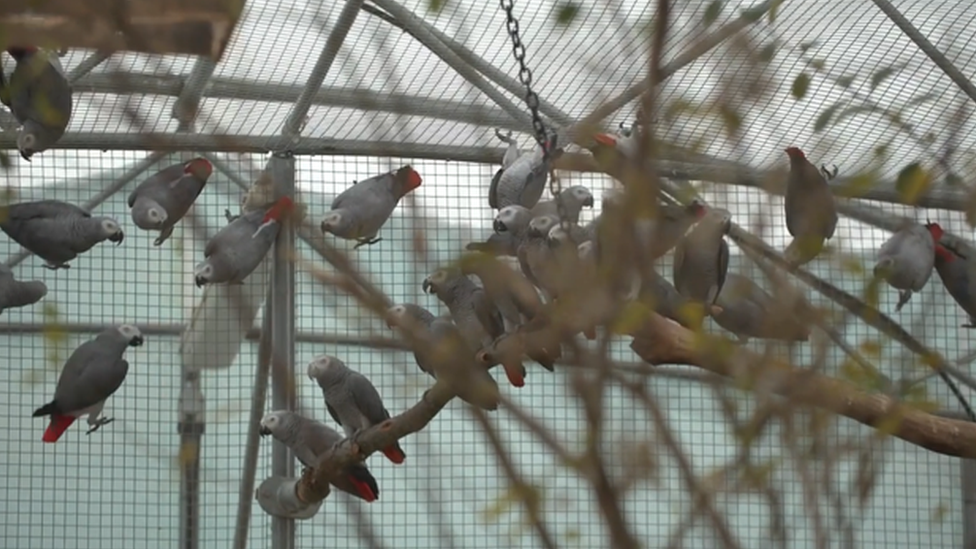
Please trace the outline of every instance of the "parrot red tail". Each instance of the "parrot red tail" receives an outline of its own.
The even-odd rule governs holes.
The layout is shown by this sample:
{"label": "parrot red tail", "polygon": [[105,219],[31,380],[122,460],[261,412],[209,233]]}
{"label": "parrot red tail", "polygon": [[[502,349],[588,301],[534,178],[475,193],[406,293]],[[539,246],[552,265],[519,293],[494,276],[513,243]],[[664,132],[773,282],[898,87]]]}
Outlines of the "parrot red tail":
{"label": "parrot red tail", "polygon": [[514,386],[520,388],[524,386],[524,377],[526,373],[524,366],[520,363],[515,363],[513,364],[503,364],[503,368],[510,383]]}
{"label": "parrot red tail", "polygon": [[262,220],[262,224],[271,221],[280,221],[282,217],[293,209],[294,205],[292,200],[289,197],[285,196],[280,198],[267,210],[266,214]]}
{"label": "parrot red tail", "polygon": [[945,262],[950,262],[955,260],[955,255],[949,250],[941,245],[937,244],[935,248],[935,254],[937,258]]}
{"label": "parrot red tail", "polygon": [[184,168],[184,173],[189,174],[195,174],[204,179],[209,178],[213,171],[213,166],[207,159],[200,157],[188,161]]}
{"label": "parrot red tail", "polygon": [[608,134],[602,133],[598,133],[594,136],[594,140],[598,143],[607,146],[612,147],[616,146],[617,142],[615,138]]}
{"label": "parrot red tail", "polygon": [[402,195],[405,195],[410,192],[421,186],[422,183],[422,179],[419,173],[413,169],[409,164],[398,169],[396,174],[401,184]]}
{"label": "parrot red tail", "polygon": [[42,437],[42,441],[46,443],[55,443],[67,429],[73,424],[76,419],[76,417],[57,414],[51,414],[51,421],[48,427],[45,431]]}
{"label": "parrot red tail", "polygon": [[402,464],[406,458],[405,454],[397,443],[382,450],[383,454],[392,462],[395,464]]}

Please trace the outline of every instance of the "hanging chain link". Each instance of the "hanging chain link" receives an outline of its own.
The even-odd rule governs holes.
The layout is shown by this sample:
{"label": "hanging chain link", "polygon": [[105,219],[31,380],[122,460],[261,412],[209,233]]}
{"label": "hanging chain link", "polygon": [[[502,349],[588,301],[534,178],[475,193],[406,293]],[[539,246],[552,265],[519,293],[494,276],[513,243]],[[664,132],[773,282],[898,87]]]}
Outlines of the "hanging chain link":
{"label": "hanging chain link", "polygon": [[[556,137],[550,142],[549,134],[539,112],[539,96],[532,88],[533,78],[532,73],[525,61],[526,49],[521,40],[519,23],[513,14],[514,5],[513,0],[499,0],[499,4],[506,14],[507,30],[511,40],[513,49],[513,54],[519,65],[518,79],[525,88],[525,101],[530,111],[533,128],[535,132],[535,138],[543,153],[543,164],[549,172],[550,184],[550,191],[555,197],[561,190],[561,184],[554,171],[551,162],[553,149],[557,146]],[[557,200],[558,214],[561,220],[565,219],[562,202]]]}

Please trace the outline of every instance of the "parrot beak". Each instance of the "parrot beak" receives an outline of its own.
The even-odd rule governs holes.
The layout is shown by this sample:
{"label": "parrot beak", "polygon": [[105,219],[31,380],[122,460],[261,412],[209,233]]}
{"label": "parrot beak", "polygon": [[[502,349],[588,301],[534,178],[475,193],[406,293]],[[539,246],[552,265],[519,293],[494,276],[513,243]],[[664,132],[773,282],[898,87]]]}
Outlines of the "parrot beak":
{"label": "parrot beak", "polygon": [[121,245],[124,239],[124,233],[121,231],[117,231],[119,232],[115,233],[109,237],[109,240],[116,243],[117,247],[120,243]]}
{"label": "parrot beak", "polygon": [[206,285],[208,281],[202,276],[197,276],[195,279],[195,283],[196,287],[200,288],[205,286]]}
{"label": "parrot beak", "polygon": [[594,197],[590,196],[583,201],[583,206],[588,207],[594,207],[595,203]]}
{"label": "parrot beak", "polygon": [[23,159],[27,161],[27,162],[31,162],[31,157],[33,153],[32,151],[25,150],[21,150],[20,153]]}
{"label": "parrot beak", "polygon": [[144,341],[144,338],[140,335],[139,335],[132,338],[129,343],[129,346],[136,347],[143,345]]}
{"label": "parrot beak", "polygon": [[428,293],[432,294],[436,291],[433,284],[430,282],[429,278],[425,278],[422,284],[422,289],[424,293]]}
{"label": "parrot beak", "polygon": [[504,222],[497,219],[493,220],[493,228],[494,232],[498,233],[502,233],[507,231],[507,227]]}
{"label": "parrot beak", "polygon": [[262,426],[260,430],[259,431],[260,436],[263,437],[267,436],[272,434],[271,430],[268,427]]}
{"label": "parrot beak", "polygon": [[320,228],[323,233],[328,233],[329,231],[329,227],[328,222],[324,221],[320,224]]}
{"label": "parrot beak", "polygon": [[615,147],[618,141],[612,136],[608,134],[603,133],[599,133],[594,136],[594,140],[598,143],[602,145],[611,147]]}

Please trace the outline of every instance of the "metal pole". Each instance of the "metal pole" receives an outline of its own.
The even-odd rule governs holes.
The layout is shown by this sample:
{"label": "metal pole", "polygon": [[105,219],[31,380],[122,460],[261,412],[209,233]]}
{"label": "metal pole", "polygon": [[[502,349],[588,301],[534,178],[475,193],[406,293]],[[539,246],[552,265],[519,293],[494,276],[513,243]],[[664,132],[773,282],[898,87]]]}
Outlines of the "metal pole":
{"label": "metal pole", "polygon": [[[135,164],[125,172],[118,178],[113,181],[104,189],[80,206],[89,212],[96,208],[120,190],[126,185],[138,177],[168,154],[164,152],[153,152],[144,159]],[[6,265],[11,268],[19,264],[32,254],[26,250],[22,249],[7,259]]]}
{"label": "metal pole", "polygon": [[[457,72],[466,80],[481,91],[517,121],[522,122],[524,130],[528,131],[531,127],[531,120],[525,108],[517,106],[483,77],[472,66],[468,64],[424,27],[421,19],[416,16],[409,10],[391,0],[373,0],[372,3],[388,12],[394,17],[401,22],[405,29],[432,52]],[[520,92],[519,97],[524,96]]]}
{"label": "metal pole", "polygon": [[[361,88],[337,87],[320,87],[311,100],[311,105],[357,109],[367,109],[373,111],[454,121],[473,125],[515,130],[522,128],[508,114],[496,107],[399,93],[383,93]],[[86,76],[74,87],[89,93],[124,95],[156,95],[179,96],[183,88],[183,79],[177,76],[140,73],[99,73]],[[203,91],[203,97],[223,99],[239,99],[245,95],[285,102],[297,102],[306,86],[302,85],[271,83],[257,83],[235,78],[211,78],[209,85]]]}
{"label": "metal pole", "polygon": [[180,535],[179,548],[184,549],[199,549],[200,514],[199,516],[200,454],[202,446],[202,436],[205,430],[205,401],[200,381],[200,371],[191,367],[184,363],[181,368],[182,381],[178,404],[178,421],[177,430],[180,436],[179,462],[180,466],[180,517],[179,521]]}
{"label": "metal pole", "polygon": [[[294,359],[295,314],[294,307],[295,272],[291,256],[294,250],[295,238],[293,226],[289,221],[281,227],[274,246],[274,261],[272,269],[272,401],[274,409],[294,410],[296,402]],[[284,196],[294,197],[295,159],[289,152],[274,153],[269,162],[268,168],[274,183],[276,198]],[[293,549],[295,540],[294,519],[272,517],[272,549]],[[273,448],[272,461],[272,475],[291,479],[294,475],[294,460],[289,450],[277,443]]]}
{"label": "metal pole", "polygon": [[963,501],[962,512],[963,541],[962,545],[963,549],[976,549],[976,460],[966,459],[960,459],[962,482],[962,497]]}
{"label": "metal pole", "polygon": [[264,412],[271,366],[272,340],[272,320],[273,300],[270,288],[266,301],[258,350],[258,360],[254,384],[252,389],[251,408],[248,424],[242,477],[241,482],[233,549],[246,549],[253,499],[260,441],[259,424]]}
{"label": "metal pole", "polygon": [[976,86],[933,44],[903,15],[887,0],[873,0],[874,4],[886,14],[918,47],[924,53],[974,102],[976,102]]}
{"label": "metal pole", "polygon": [[198,57],[190,73],[183,83],[181,92],[173,107],[171,116],[179,121],[178,131],[187,132],[192,132],[203,92],[207,85],[216,67],[216,63],[211,59],[203,57]]}
{"label": "metal pole", "polygon": [[90,73],[95,68],[110,57],[111,53],[100,51],[96,51],[84,59],[68,73],[68,79],[76,90],[80,87],[77,84],[78,80]]}

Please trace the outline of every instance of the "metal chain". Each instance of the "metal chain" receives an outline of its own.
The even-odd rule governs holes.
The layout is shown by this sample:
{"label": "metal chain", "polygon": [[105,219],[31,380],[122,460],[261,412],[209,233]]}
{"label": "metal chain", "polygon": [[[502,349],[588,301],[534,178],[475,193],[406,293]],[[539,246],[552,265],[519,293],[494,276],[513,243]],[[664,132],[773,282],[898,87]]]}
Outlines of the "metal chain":
{"label": "metal chain", "polygon": [[[549,168],[550,186],[550,192],[555,196],[561,192],[561,184],[551,165],[552,145],[559,145],[555,141],[550,144],[548,131],[539,112],[539,96],[532,88],[533,78],[532,73],[525,61],[526,49],[521,40],[519,24],[513,13],[514,5],[513,0],[498,0],[506,15],[507,30],[511,40],[515,59],[519,65],[518,79],[525,88],[525,101],[530,111],[536,141],[543,151],[543,164]],[[562,202],[557,200],[557,209],[560,220],[565,219]]]}

